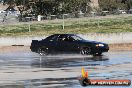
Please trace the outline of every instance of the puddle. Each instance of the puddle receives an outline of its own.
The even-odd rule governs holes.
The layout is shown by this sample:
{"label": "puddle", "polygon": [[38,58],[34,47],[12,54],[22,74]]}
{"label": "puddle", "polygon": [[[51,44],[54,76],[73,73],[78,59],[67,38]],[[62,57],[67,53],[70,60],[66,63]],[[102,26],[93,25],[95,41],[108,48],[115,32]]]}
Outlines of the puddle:
{"label": "puddle", "polygon": [[[86,70],[90,71],[89,76],[90,78],[95,79],[128,79],[132,80],[132,70],[129,68],[132,67],[132,51],[121,51],[115,52],[117,51],[111,51],[113,52],[106,53],[102,56],[97,56],[95,57],[91,56],[71,55],[56,55],[43,57],[31,52],[8,53],[0,54],[0,74],[1,72],[0,81],[0,88],[81,88],[81,86],[78,81],[77,78],[81,73],[81,67],[83,66]],[[115,88],[131,88],[132,86],[128,87],[114,87]],[[89,88],[102,88],[100,87],[93,86]],[[103,88],[113,88],[113,87],[110,87],[106,86],[108,87],[103,87]],[[10,76],[9,77],[9,78],[6,77]]]}

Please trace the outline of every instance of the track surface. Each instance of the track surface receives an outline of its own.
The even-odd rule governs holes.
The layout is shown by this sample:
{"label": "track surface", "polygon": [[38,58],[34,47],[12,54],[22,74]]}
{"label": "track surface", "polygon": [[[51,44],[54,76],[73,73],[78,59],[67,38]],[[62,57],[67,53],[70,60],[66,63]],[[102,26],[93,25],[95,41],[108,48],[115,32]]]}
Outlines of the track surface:
{"label": "track surface", "polygon": [[[104,55],[99,57],[76,55],[71,54],[59,55],[52,55],[43,57],[39,55],[28,50],[24,51],[17,51],[17,53],[14,49],[14,51],[10,52],[9,51],[1,53],[0,54],[0,88],[81,88],[81,86],[79,83],[77,78],[81,75],[81,68],[84,67],[89,73],[89,78],[94,79],[128,79],[132,80],[132,68],[131,70],[132,64],[132,51],[111,51],[107,53],[104,53]],[[132,86],[128,87],[114,87],[115,88],[131,88]],[[98,87],[94,86],[89,88],[102,88],[102,87]],[[114,88],[112,87],[103,87],[104,88]]]}

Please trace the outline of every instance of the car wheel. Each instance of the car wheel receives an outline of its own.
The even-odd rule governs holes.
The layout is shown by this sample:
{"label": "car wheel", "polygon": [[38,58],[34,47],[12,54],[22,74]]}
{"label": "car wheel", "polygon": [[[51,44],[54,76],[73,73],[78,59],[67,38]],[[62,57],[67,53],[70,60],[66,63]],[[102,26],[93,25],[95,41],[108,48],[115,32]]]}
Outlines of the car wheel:
{"label": "car wheel", "polygon": [[39,48],[38,51],[39,54],[43,56],[49,55],[48,54],[48,48]]}
{"label": "car wheel", "polygon": [[86,48],[82,48],[80,51],[81,54],[84,55],[90,55],[91,51],[91,48],[89,47],[84,47]]}

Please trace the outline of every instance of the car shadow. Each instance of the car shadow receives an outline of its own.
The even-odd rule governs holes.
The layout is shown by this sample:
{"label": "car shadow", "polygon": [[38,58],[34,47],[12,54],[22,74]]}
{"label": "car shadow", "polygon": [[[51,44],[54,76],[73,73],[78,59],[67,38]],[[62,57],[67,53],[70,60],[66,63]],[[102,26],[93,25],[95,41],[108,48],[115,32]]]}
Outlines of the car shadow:
{"label": "car shadow", "polygon": [[69,67],[73,67],[82,66],[86,66],[90,65],[91,66],[102,65],[103,62],[104,64],[104,65],[108,63],[109,58],[108,57],[103,55],[101,56],[88,56],[76,55],[72,56],[74,55],[69,56],[65,55],[61,55],[57,56],[49,56],[41,57],[43,56],[37,57],[36,58],[32,60],[31,66],[33,67],[42,68],[54,68]]}

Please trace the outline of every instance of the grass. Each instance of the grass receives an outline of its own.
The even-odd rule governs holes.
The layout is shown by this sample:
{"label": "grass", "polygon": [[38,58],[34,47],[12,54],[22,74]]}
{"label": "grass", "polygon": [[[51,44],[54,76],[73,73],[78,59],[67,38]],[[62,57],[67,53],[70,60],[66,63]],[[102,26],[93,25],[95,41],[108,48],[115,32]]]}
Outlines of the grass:
{"label": "grass", "polygon": [[96,33],[110,33],[127,32],[132,32],[132,16],[127,17],[111,18],[106,18],[98,19],[94,18],[94,19],[83,18],[75,19],[65,19],[65,28],[63,31],[62,26],[63,21],[61,20],[52,20],[45,22],[46,21],[42,22],[30,23],[30,26],[31,32],[29,32],[29,24],[22,24],[10,25],[6,25],[0,26],[0,35],[18,35],[46,35],[58,33],[72,33],[79,34]]}

